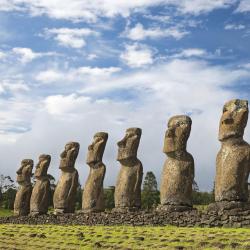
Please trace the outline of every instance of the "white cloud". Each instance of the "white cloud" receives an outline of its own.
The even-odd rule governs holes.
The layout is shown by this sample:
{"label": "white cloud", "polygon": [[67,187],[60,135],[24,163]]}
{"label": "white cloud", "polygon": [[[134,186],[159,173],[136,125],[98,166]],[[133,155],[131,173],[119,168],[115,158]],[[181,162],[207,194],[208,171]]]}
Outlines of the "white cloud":
{"label": "white cloud", "polygon": [[238,1],[236,0],[191,0],[193,1],[187,0],[170,0],[166,2],[168,2],[171,3],[176,6],[179,10],[181,12],[185,14],[191,14],[198,15],[204,13],[210,12],[216,9],[225,8],[227,8],[233,5]]}
{"label": "white cloud", "polygon": [[167,15],[147,15],[149,14],[145,15],[144,17],[154,21],[162,22],[167,23],[171,20],[171,16]]}
{"label": "white cloud", "polygon": [[24,64],[29,62],[37,58],[42,56],[42,54],[41,53],[37,53],[33,52],[30,48],[22,48],[16,47],[18,48],[13,48],[12,51],[19,56],[21,57],[19,58],[22,63],[24,63]]}
{"label": "white cloud", "polygon": [[66,70],[53,69],[49,69],[44,71],[39,72],[35,77],[36,80],[43,83],[49,83],[62,81],[70,83],[73,81],[74,82],[82,82],[85,80],[92,78],[98,77],[102,77],[104,78],[109,76],[115,73],[120,71],[121,69],[117,67],[100,68],[96,67],[81,67],[77,68],[70,68]]}
{"label": "white cloud", "polygon": [[[29,12],[32,16],[47,15],[52,18],[70,20],[75,22],[80,21],[96,22],[99,17],[106,17],[111,18],[120,15],[124,17],[128,17],[133,12],[143,11],[149,7],[160,6],[175,6],[181,13],[188,14],[192,14],[196,15],[209,12],[215,9],[231,7],[238,0],[191,0],[193,1],[187,0],[139,0],[135,1],[119,0],[105,0],[107,1],[99,0],[52,0],[1,0],[2,6],[1,10],[8,11],[20,9],[20,10]],[[241,5],[247,5],[247,0],[243,0]]]}
{"label": "white cloud", "polygon": [[135,43],[137,44],[130,45],[126,45],[125,50],[120,56],[121,60],[130,67],[134,67],[137,68],[152,64],[154,61],[154,52],[149,47],[142,45]]}
{"label": "white cloud", "polygon": [[88,60],[93,60],[99,57],[95,54],[89,54],[87,57]]}
{"label": "white cloud", "polygon": [[5,91],[4,87],[0,84],[0,94],[4,93]]}
{"label": "white cloud", "polygon": [[245,68],[246,69],[250,69],[250,63],[246,63],[246,64],[241,65],[241,67]]}
{"label": "white cloud", "polygon": [[6,57],[6,53],[0,51],[0,60],[2,60]]}
{"label": "white cloud", "polygon": [[29,91],[30,89],[27,84],[20,80],[4,80],[0,81],[0,94],[1,92],[4,93],[11,92],[11,94],[16,94],[20,92],[21,91]]}
{"label": "white cloud", "polygon": [[22,64],[26,64],[29,63],[34,60],[40,58],[47,56],[53,56],[57,55],[57,53],[51,52],[35,52],[30,48],[19,47],[15,47],[10,50],[7,50],[3,52],[0,51],[0,60],[5,60],[5,62],[9,62],[16,63],[17,60],[21,62]]}
{"label": "white cloud", "polygon": [[15,143],[18,139],[21,136],[30,129],[30,124],[38,103],[33,101],[27,96],[25,98],[17,96],[6,100],[2,99],[1,101],[0,122],[0,144],[11,143],[9,142]]}
{"label": "white cloud", "polygon": [[21,10],[21,8],[16,5],[18,4],[15,4],[15,2],[11,0],[0,0],[0,11],[8,11]]}
{"label": "white cloud", "polygon": [[87,28],[77,29],[78,28],[73,29],[67,28],[61,28],[57,29],[56,28],[52,29],[45,29],[45,33],[44,31],[46,37],[52,37],[61,45],[67,47],[71,47],[77,49],[84,47],[86,43],[85,39],[90,36],[97,36],[98,32],[92,30]]}
{"label": "white cloud", "polygon": [[208,55],[207,51],[203,49],[197,48],[187,48],[189,49],[185,49],[180,52],[175,54],[172,56],[170,57],[178,58],[182,58],[182,57],[186,58],[193,57],[204,57]]}
{"label": "white cloud", "polygon": [[84,75],[99,76],[109,76],[114,73],[118,72],[122,69],[121,68],[115,67],[102,68],[96,67],[81,67],[74,71],[73,70],[73,74],[80,75]]}
{"label": "white cloud", "polygon": [[63,73],[61,72],[50,69],[47,69],[49,70],[39,72],[36,76],[35,78],[36,80],[41,82],[48,83],[55,82],[63,79]]}
{"label": "white cloud", "polygon": [[239,5],[237,9],[236,8],[236,12],[249,12],[250,10],[250,1],[248,0],[241,0]]}
{"label": "white cloud", "polygon": [[162,29],[157,27],[155,28],[153,28],[145,29],[141,23],[137,23],[134,27],[126,31],[125,32],[125,36],[130,39],[132,40],[136,40],[138,41],[143,40],[148,38],[155,39],[163,37],[172,37],[178,40],[182,38],[190,32],[188,32],[183,30],[176,26],[177,27],[170,27],[166,29]]}
{"label": "white cloud", "polygon": [[[85,97],[77,96],[76,94],[72,94],[67,96],[58,95],[54,96],[50,96],[45,99],[45,106],[49,114],[54,115],[61,115],[68,116],[75,113],[80,106],[83,106],[89,103],[90,99],[89,97]],[[80,113],[83,111],[79,110],[79,114]]]}
{"label": "white cloud", "polygon": [[225,25],[224,29],[227,30],[241,30],[246,28],[245,25],[239,24],[240,25],[234,24],[229,24]]}

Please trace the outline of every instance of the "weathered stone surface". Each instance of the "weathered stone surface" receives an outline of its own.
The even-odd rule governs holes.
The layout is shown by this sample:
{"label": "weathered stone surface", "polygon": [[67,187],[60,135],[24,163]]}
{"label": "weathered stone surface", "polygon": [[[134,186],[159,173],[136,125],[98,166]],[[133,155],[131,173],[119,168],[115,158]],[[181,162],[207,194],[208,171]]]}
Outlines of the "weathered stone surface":
{"label": "weathered stone surface", "polygon": [[66,144],[65,149],[61,154],[61,160],[60,164],[61,174],[53,196],[54,210],[55,214],[62,213],[73,213],[75,210],[75,201],[78,184],[78,172],[74,167],[76,159],[78,155],[80,145],[76,142],[70,142]]}
{"label": "weathered stone surface", "polygon": [[190,134],[192,121],[190,117],[182,115],[180,116],[175,116],[170,119],[168,123],[168,128],[165,135],[164,147],[163,152],[167,154],[168,157],[164,165],[162,174],[161,183],[160,193],[161,197],[161,205],[157,208],[166,211],[180,211],[189,210],[192,205],[192,185],[194,178],[194,161],[192,155],[186,151],[186,145]]}
{"label": "weathered stone surface", "polygon": [[33,188],[33,189],[30,202],[30,211],[31,215],[44,214],[48,213],[49,200],[51,193],[50,187],[50,183],[47,172],[51,160],[51,156],[43,154],[39,156],[39,161],[36,167],[36,170],[34,175],[36,179],[36,182]]}
{"label": "weathered stone surface", "polygon": [[90,168],[90,172],[84,188],[82,200],[82,210],[85,212],[99,212],[104,210],[105,208],[103,189],[103,183],[105,175],[106,170],[106,166],[103,164],[102,159],[106,144],[108,138],[108,134],[103,132],[99,132],[94,135],[94,139],[92,143],[88,148],[87,163]]}
{"label": "weathered stone surface", "polygon": [[244,130],[246,126],[248,118],[248,102],[244,100],[235,99],[228,102],[224,105],[223,112],[220,122],[219,133],[219,139],[221,142],[221,148],[217,156],[216,163],[215,195],[215,202],[228,201],[233,201],[246,202],[248,199],[248,179],[250,168],[250,148],[248,143],[243,140]]}
{"label": "weathered stone surface", "polygon": [[19,185],[18,191],[17,191],[14,204],[14,214],[19,216],[28,215],[30,211],[30,199],[32,191],[32,187],[31,180],[33,165],[33,160],[29,159],[25,159],[21,161],[21,166],[17,171],[17,181]]}
{"label": "weathered stone surface", "polygon": [[139,145],[141,134],[141,128],[128,128],[125,137],[117,143],[118,147],[118,155],[117,159],[121,164],[121,168],[117,180],[115,191],[115,209],[113,210],[120,211],[125,211],[139,209],[141,206],[141,186],[143,173],[143,169],[142,164],[137,157],[137,152]]}
{"label": "weathered stone surface", "polygon": [[225,211],[230,210],[230,215],[236,211],[236,214],[234,215],[237,215],[238,211],[249,211],[250,213],[250,204],[249,202],[233,201],[220,201],[213,203],[208,206],[207,210],[210,211],[215,211],[223,215],[224,213],[225,215]]}
{"label": "weathered stone surface", "polygon": [[51,214],[38,216],[0,217],[0,224],[12,223],[21,224],[51,224],[74,225],[131,225],[135,226],[156,225],[171,225],[183,227],[245,227],[250,228],[250,210],[245,210],[241,208],[230,210],[224,210],[223,214],[213,211],[207,211],[201,212],[196,210],[192,210],[183,212],[155,211],[143,211],[141,210],[127,213],[125,212],[106,212],[83,214],[76,213],[74,214],[65,214],[55,215]]}

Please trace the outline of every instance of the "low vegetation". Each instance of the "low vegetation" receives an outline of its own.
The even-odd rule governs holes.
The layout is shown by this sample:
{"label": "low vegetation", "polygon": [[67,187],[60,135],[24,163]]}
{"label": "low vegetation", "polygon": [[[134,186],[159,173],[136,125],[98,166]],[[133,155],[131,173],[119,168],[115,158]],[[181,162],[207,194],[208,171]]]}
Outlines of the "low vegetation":
{"label": "low vegetation", "polygon": [[4,209],[0,208],[0,217],[12,216],[13,215],[13,211],[6,209]]}
{"label": "low vegetation", "polygon": [[134,249],[222,249],[250,249],[250,229],[207,228],[179,228],[170,226],[164,227],[142,227],[120,226],[67,226],[45,225],[22,225],[4,224],[0,226],[0,249],[48,249]]}

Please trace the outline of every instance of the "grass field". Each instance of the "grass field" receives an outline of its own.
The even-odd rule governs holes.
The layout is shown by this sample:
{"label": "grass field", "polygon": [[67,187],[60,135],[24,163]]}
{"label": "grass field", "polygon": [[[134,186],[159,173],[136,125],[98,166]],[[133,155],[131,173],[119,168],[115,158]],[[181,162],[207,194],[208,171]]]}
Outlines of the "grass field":
{"label": "grass field", "polygon": [[219,249],[250,249],[250,229],[204,228],[190,228],[164,227],[142,227],[120,226],[65,226],[43,225],[22,225],[4,224],[0,226],[0,249],[21,249],[63,249],[67,250],[80,249],[150,249]]}

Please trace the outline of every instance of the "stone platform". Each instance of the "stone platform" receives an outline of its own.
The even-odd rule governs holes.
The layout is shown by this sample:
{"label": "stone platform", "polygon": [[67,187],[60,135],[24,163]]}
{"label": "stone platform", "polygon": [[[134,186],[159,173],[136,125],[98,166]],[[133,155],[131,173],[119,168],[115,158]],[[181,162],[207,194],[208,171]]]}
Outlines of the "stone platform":
{"label": "stone platform", "polygon": [[73,214],[53,215],[54,214],[36,216],[4,217],[0,218],[0,224],[10,223],[17,224],[47,224],[70,225],[125,225],[142,226],[149,225],[158,226],[171,225],[183,227],[192,227],[196,226],[201,227],[250,227],[250,210],[246,210],[243,208],[235,208],[230,210],[218,211],[213,211],[209,210],[202,212],[197,210],[193,210],[182,212],[150,211],[140,211],[125,213],[109,212],[93,213],[85,214],[77,213]]}

